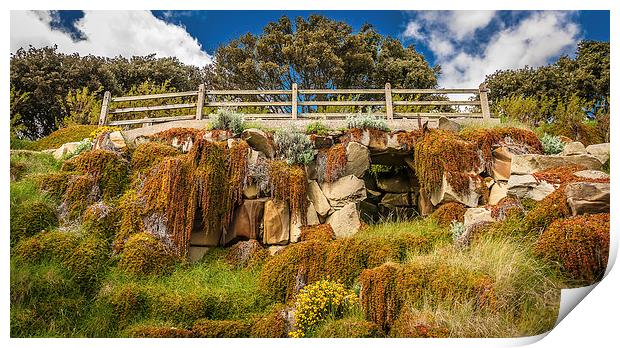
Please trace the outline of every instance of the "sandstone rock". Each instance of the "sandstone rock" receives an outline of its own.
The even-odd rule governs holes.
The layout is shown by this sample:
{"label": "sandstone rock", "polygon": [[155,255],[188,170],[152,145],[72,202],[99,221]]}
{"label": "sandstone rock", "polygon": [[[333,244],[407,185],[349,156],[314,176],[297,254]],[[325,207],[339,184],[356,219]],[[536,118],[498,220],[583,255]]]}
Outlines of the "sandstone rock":
{"label": "sandstone rock", "polygon": [[491,188],[489,197],[489,201],[488,204],[492,205],[496,205],[501,199],[507,196],[508,190],[508,186],[506,182],[502,181],[497,181]]}
{"label": "sandstone rock", "polygon": [[254,149],[263,153],[269,158],[273,158],[275,154],[275,150],[273,144],[271,140],[266,133],[259,129],[251,128],[252,129],[247,129],[242,132],[242,138],[247,141],[250,146]]}
{"label": "sandstone rock", "polygon": [[483,207],[478,208],[468,208],[465,213],[464,218],[464,225],[466,228],[476,223],[485,222],[494,222],[495,220],[491,215],[491,211]]}
{"label": "sandstone rock", "polygon": [[606,179],[610,177],[607,173],[601,171],[593,170],[581,170],[583,171],[578,171],[572,174],[574,175],[581,178],[592,179]]}
{"label": "sandstone rock", "polygon": [[72,153],[76,150],[80,143],[81,142],[70,142],[62,145],[57,149],[52,154],[55,159],[59,160],[64,156]]}
{"label": "sandstone rock", "polygon": [[259,191],[258,193],[258,188],[256,184],[249,184],[251,185],[247,185],[243,190],[243,194],[245,199],[255,199],[258,197]]}
{"label": "sandstone rock", "polygon": [[582,165],[586,167],[586,169],[600,170],[603,164],[594,156],[586,154],[568,156],[550,155],[524,154],[526,155],[514,155],[512,159],[511,170],[511,175],[518,174],[516,175],[530,174],[548,169],[553,167],[571,165],[571,164]]}
{"label": "sandstone rock", "polygon": [[115,149],[119,150],[123,149],[127,147],[126,142],[121,132],[119,131],[114,131],[109,134],[109,139],[110,143],[114,146]]}
{"label": "sandstone rock", "polygon": [[272,200],[267,200],[264,205],[263,224],[263,244],[272,245],[283,245],[288,244],[290,233],[290,213],[288,203],[284,202],[276,202]]}
{"label": "sandstone rock", "polygon": [[263,215],[265,204],[265,200],[251,200],[244,200],[243,204],[237,207],[234,212],[230,228],[223,237],[222,245],[225,245],[236,239],[257,239],[259,236],[260,227],[263,220]]}
{"label": "sandstone rock", "polygon": [[386,193],[383,197],[381,201],[381,203],[385,205],[402,206],[410,206],[414,205],[411,199],[410,194],[411,193]]}
{"label": "sandstone rock", "polygon": [[[291,219],[290,228],[290,242],[299,242],[301,235],[301,228],[302,224],[300,220],[294,223]],[[311,225],[315,225],[320,224],[319,218],[312,202],[310,202],[306,213],[306,217],[307,221],[306,225],[310,226]]]}
{"label": "sandstone rock", "polygon": [[573,216],[582,214],[609,213],[610,209],[610,183],[605,183],[574,182],[567,185],[565,191],[568,205],[569,205]]}
{"label": "sandstone rock", "polygon": [[261,159],[265,157],[265,156],[262,152],[249,148],[248,151],[248,156],[247,158],[248,166],[254,166],[258,164]]}
{"label": "sandstone rock", "polygon": [[438,129],[456,132],[459,132],[461,128],[460,124],[447,118],[443,116],[439,118],[438,123]]}
{"label": "sandstone rock", "polygon": [[597,158],[601,163],[605,163],[610,157],[610,143],[602,143],[600,144],[596,144],[590,145],[586,148],[586,152],[591,155]]}
{"label": "sandstone rock", "polygon": [[435,189],[435,191],[430,194],[430,202],[435,206],[439,205],[439,204],[452,201],[461,203],[469,207],[477,207],[481,194],[479,188],[483,184],[482,180],[477,180],[470,177],[469,192],[465,194],[460,194],[455,191],[447,181],[445,174],[444,175],[441,186]]}
{"label": "sandstone rock", "polygon": [[377,185],[380,190],[385,192],[396,193],[416,192],[419,189],[413,185],[416,183],[405,173],[400,172],[398,175],[387,177],[381,177],[377,178]]}
{"label": "sandstone rock", "polygon": [[331,211],[331,207],[329,202],[322,191],[318,184],[315,180],[308,181],[307,191],[307,195],[309,199],[312,203],[315,209],[319,215],[324,216],[328,215]]}
{"label": "sandstone rock", "polygon": [[511,163],[513,155],[506,147],[501,147],[494,150],[492,154],[493,156],[493,163],[491,176],[496,180],[508,180],[511,174]]}
{"label": "sandstone rock", "polygon": [[555,186],[545,181],[538,182],[532,175],[514,175],[513,173],[508,181],[507,186],[507,194],[521,198],[527,198],[539,201],[543,199],[557,188]]}
{"label": "sandstone rock", "polygon": [[371,202],[365,200],[358,203],[358,209],[361,220],[367,223],[373,223],[379,220],[380,215],[379,214],[379,207]]}
{"label": "sandstone rock", "polygon": [[489,189],[495,184],[495,180],[493,178],[489,177],[485,177],[484,179],[483,177],[483,182],[485,186]]}
{"label": "sandstone rock", "polygon": [[193,231],[190,235],[190,245],[205,247],[216,246],[220,245],[220,241],[222,236],[222,231],[211,231],[199,230],[197,231]]}
{"label": "sandstone rock", "polygon": [[367,147],[372,151],[382,151],[387,150],[388,136],[388,132],[381,131],[377,130],[372,130],[364,129],[359,131],[359,137],[355,134],[351,134],[351,139],[355,142],[361,143],[363,145]]}
{"label": "sandstone rock", "polygon": [[321,189],[323,193],[328,200],[331,207],[342,207],[351,202],[357,202],[366,198],[366,191],[364,181],[352,175],[348,175],[341,178],[332,183],[328,183],[326,182],[321,184]]}
{"label": "sandstone rock", "polygon": [[328,217],[327,222],[331,226],[334,231],[336,238],[341,238],[348,237],[354,235],[358,231],[361,225],[358,209],[357,211],[356,203],[351,202],[347,204],[341,209],[336,211]]}
{"label": "sandstone rock", "polygon": [[175,147],[176,148],[185,153],[192,149],[193,143],[193,139],[190,137],[182,138],[174,137],[171,142],[171,146]]}
{"label": "sandstone rock", "polygon": [[286,248],[286,246],[284,245],[271,245],[273,246],[269,246],[266,248],[271,256],[273,256],[279,254],[282,250]]}
{"label": "sandstone rock", "polygon": [[420,190],[418,197],[417,203],[419,212],[421,216],[427,216],[433,212],[434,211],[434,207],[430,200],[430,197],[422,192],[424,191]]}
{"label": "sandstone rock", "polygon": [[564,149],[558,154],[561,156],[567,156],[584,154],[586,153],[586,149],[584,145],[580,142],[568,142],[570,143],[566,143]]}
{"label": "sandstone rock", "polygon": [[210,248],[208,247],[194,246],[190,246],[189,249],[189,257],[190,263],[195,263],[201,260]]}
{"label": "sandstone rock", "polygon": [[349,142],[346,148],[347,163],[345,168],[344,175],[354,175],[359,178],[361,178],[370,166],[369,155],[369,151],[367,147],[363,145],[356,142]]}

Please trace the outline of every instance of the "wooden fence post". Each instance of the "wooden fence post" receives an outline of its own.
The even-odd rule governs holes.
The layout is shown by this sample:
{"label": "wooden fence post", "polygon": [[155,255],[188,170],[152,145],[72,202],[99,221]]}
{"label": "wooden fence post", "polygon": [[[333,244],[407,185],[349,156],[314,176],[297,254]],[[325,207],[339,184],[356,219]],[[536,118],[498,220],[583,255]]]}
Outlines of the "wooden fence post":
{"label": "wooden fence post", "polygon": [[205,87],[204,83],[199,85],[197,94],[196,115],[196,120],[200,120],[202,119],[203,109],[205,98]]}
{"label": "wooden fence post", "polygon": [[393,105],[392,98],[391,85],[389,82],[385,84],[385,101],[386,117],[389,121],[393,119]]}
{"label": "wooden fence post", "polygon": [[488,90],[486,84],[482,83],[479,87],[479,93],[481,106],[481,110],[483,118],[483,120],[487,120],[490,119],[490,112],[488,100],[488,94],[487,96]]}
{"label": "wooden fence post", "polygon": [[292,110],[291,108],[292,119],[295,120],[297,119],[298,111],[298,88],[297,83],[293,83],[292,85],[291,92],[291,100]]}
{"label": "wooden fence post", "polygon": [[106,124],[107,119],[107,115],[109,108],[111,98],[111,94],[108,90],[104,93],[104,97],[102,103],[100,114],[99,122],[99,126],[102,126]]}

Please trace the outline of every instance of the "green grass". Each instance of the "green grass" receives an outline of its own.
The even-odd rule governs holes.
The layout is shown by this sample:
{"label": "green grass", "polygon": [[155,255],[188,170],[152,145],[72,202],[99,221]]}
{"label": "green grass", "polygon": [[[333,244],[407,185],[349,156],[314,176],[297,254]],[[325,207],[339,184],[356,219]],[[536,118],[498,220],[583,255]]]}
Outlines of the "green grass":
{"label": "green grass", "polygon": [[15,181],[32,174],[54,172],[60,170],[61,162],[57,161],[52,155],[44,153],[24,151],[25,152],[15,152],[10,155],[10,163],[11,175]]}
{"label": "green grass", "polygon": [[92,131],[93,131],[99,126],[93,125],[79,125],[62,128],[50,134],[27,145],[26,149],[38,151],[49,149],[55,149],[68,142],[77,142],[89,137]]}

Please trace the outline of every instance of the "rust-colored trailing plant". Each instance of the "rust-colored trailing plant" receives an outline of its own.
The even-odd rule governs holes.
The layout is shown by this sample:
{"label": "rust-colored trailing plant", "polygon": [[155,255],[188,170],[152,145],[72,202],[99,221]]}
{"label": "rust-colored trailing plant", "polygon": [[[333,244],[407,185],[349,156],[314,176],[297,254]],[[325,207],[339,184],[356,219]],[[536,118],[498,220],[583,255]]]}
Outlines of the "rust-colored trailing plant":
{"label": "rust-colored trailing plant", "polygon": [[332,182],[336,180],[344,174],[345,169],[347,162],[346,145],[341,143],[334,145],[327,151],[326,156],[326,160],[324,180],[326,182]]}
{"label": "rust-colored trailing plant", "polygon": [[291,219],[294,224],[299,218],[303,226],[307,223],[307,218],[306,214],[308,203],[306,192],[306,188],[307,182],[305,170],[302,166],[294,165],[289,165],[283,161],[271,161],[269,164],[269,175],[272,188],[271,191],[272,198],[278,201],[284,201],[289,203],[291,214]]}

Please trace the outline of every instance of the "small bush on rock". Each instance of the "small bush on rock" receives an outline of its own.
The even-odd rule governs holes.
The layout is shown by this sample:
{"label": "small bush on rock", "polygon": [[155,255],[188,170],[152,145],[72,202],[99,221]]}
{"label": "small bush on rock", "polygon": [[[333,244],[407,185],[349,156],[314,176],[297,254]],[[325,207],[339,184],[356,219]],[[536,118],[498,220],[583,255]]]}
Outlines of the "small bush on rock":
{"label": "small bush on rock", "polygon": [[131,236],[125,244],[118,264],[118,268],[130,274],[138,276],[149,275],[160,275],[168,273],[172,270],[175,262],[175,257],[166,247],[163,243],[153,236],[147,233],[138,233]]}
{"label": "small bush on rock", "polygon": [[230,109],[218,109],[217,112],[210,117],[211,125],[212,129],[221,130],[228,130],[235,134],[239,134],[243,133],[245,120],[243,114],[234,111]]}
{"label": "small bush on rock", "polygon": [[434,211],[430,216],[435,219],[438,224],[442,226],[449,226],[454,221],[460,222],[464,222],[464,216],[467,209],[464,205],[456,202],[449,202],[443,204]]}
{"label": "small bush on rock", "polygon": [[346,119],[346,127],[349,129],[374,129],[384,131],[389,131],[389,127],[385,119],[375,116],[369,113],[365,114],[359,113],[361,114],[348,116]]}
{"label": "small bush on rock", "polygon": [[564,149],[565,145],[560,136],[551,135],[546,132],[540,140],[542,145],[544,154],[551,155],[558,154]]}
{"label": "small bush on rock", "polygon": [[298,132],[294,129],[290,129],[286,130],[277,130],[274,135],[274,140],[277,150],[278,157],[290,165],[297,164],[301,164],[305,165],[310,163],[314,158],[316,154],[316,150],[314,150],[312,142],[305,134]]}
{"label": "small bush on rock", "polygon": [[16,206],[12,207],[10,217],[10,223],[11,245],[13,245],[22,239],[32,236],[42,231],[51,229],[58,226],[58,218],[55,209],[49,202],[38,199],[25,201]]}
{"label": "small bush on rock", "polygon": [[249,337],[250,331],[250,326],[247,322],[239,320],[214,320],[200,319],[193,324],[192,331],[195,333],[196,337],[205,338],[236,338]]}
{"label": "small bush on rock", "polygon": [[595,214],[556,220],[547,227],[537,241],[535,249],[537,253],[545,259],[559,264],[566,274],[580,285],[588,285],[601,280],[606,269],[609,252],[610,234],[610,219],[609,214]]}
{"label": "small bush on rock", "polygon": [[322,123],[318,121],[316,121],[309,123],[306,127],[306,134],[314,134],[320,136],[324,136],[329,134],[329,128]]}
{"label": "small bush on rock", "polygon": [[303,226],[301,228],[301,238],[300,236],[301,241],[313,240],[326,241],[330,241],[335,239],[335,235],[331,225],[327,224],[319,224],[321,225]]}

